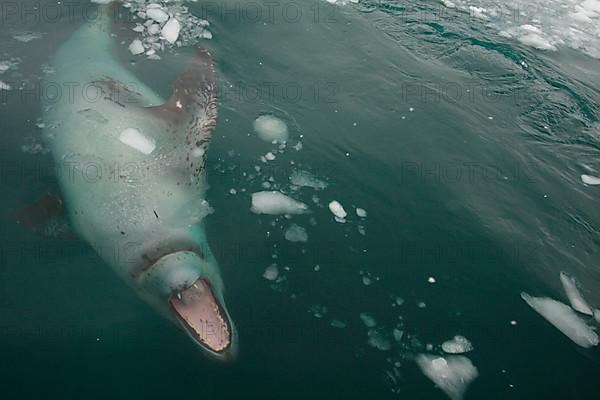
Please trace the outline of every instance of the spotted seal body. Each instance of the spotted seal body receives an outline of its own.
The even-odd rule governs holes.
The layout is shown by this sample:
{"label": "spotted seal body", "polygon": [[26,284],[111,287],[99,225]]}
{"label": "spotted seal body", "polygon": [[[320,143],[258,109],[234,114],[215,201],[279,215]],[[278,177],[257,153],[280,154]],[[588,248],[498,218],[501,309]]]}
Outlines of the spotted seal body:
{"label": "spotted seal body", "polygon": [[209,250],[201,220],[211,211],[204,197],[205,186],[204,161],[209,140],[217,118],[214,74],[211,56],[205,49],[197,49],[189,66],[174,83],[171,97],[165,100],[114,59],[109,13],[105,8],[105,17],[82,27],[58,50],[51,63],[55,71],[47,85],[59,85],[70,89],[44,105],[45,139],[57,164],[61,166],[60,183],[63,198],[72,226],[77,233],[95,248],[107,263],[146,300],[182,327],[200,347],[215,357],[229,360],[235,352],[234,327],[223,300],[223,285],[216,260]]}

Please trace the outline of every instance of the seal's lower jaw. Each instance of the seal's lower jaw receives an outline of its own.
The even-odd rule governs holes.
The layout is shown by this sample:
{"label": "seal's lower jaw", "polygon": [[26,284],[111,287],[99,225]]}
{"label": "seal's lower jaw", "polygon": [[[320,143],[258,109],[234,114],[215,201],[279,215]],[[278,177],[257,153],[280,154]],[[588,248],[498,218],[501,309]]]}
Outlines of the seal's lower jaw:
{"label": "seal's lower jaw", "polygon": [[187,288],[173,293],[169,299],[170,306],[180,324],[203,349],[216,358],[225,361],[231,361],[235,355],[233,347],[233,328],[228,316],[224,309],[215,296],[211,287],[205,279],[198,279],[194,284]]}

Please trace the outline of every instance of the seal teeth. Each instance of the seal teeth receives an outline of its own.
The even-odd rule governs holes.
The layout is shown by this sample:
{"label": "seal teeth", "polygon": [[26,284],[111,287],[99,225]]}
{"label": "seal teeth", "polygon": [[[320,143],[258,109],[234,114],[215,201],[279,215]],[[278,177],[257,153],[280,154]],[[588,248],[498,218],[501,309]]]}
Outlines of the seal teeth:
{"label": "seal teeth", "polygon": [[177,294],[178,299],[181,301],[182,299],[181,293],[179,291]]}
{"label": "seal teeth", "polygon": [[199,289],[199,288],[195,282],[192,286],[197,289]]}

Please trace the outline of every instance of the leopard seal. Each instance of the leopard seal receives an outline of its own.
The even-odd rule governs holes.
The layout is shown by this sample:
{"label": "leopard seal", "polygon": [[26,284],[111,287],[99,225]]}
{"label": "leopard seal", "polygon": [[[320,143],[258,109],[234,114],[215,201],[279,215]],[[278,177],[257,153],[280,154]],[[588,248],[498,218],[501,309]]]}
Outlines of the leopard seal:
{"label": "leopard seal", "polygon": [[198,48],[186,70],[174,81],[171,98],[165,99],[116,60],[114,38],[111,32],[110,10],[108,5],[101,7],[103,17],[85,23],[57,50],[50,63],[55,73],[44,84],[70,88],[62,96],[46,100],[43,105],[44,139],[61,171],[59,182],[63,201],[72,229],[96,250],[106,263],[146,301],[181,327],[202,350],[216,359],[233,360],[237,354],[236,331],[224,301],[224,287],[217,261],[209,248],[202,220],[211,210],[205,199],[206,182],[204,169],[207,146],[216,122],[216,87],[211,56],[207,50]]}

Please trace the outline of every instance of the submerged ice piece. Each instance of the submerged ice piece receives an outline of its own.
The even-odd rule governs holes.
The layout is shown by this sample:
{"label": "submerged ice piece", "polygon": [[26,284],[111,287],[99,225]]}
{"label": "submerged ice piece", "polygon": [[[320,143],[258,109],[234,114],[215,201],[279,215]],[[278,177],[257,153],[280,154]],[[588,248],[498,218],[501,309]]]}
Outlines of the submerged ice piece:
{"label": "submerged ice piece", "polygon": [[416,357],[415,361],[425,375],[430,379],[453,400],[458,400],[462,399],[470,383],[478,377],[478,370],[469,359],[463,356],[454,356],[442,357],[426,354],[421,354]]}

